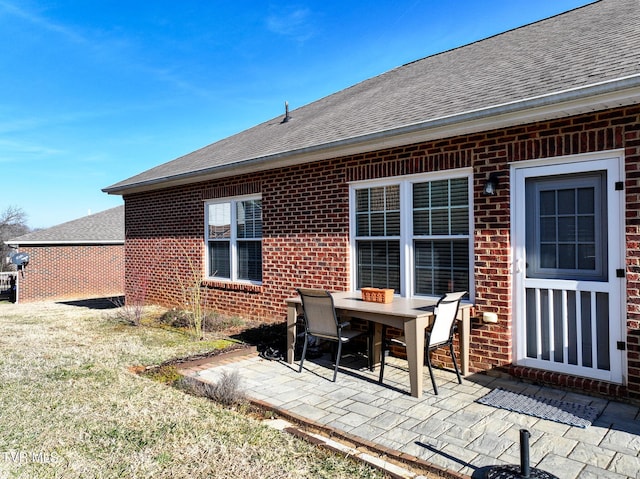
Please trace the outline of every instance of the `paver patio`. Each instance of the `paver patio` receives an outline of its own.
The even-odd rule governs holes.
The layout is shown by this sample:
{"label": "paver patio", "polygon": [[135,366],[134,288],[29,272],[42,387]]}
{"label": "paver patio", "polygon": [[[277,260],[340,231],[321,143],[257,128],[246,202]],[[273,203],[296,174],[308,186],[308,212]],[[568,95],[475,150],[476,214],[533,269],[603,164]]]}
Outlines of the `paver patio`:
{"label": "paver patio", "polygon": [[[390,358],[383,385],[377,382],[378,371],[371,372],[365,366],[365,362],[353,356],[346,356],[335,383],[331,382],[332,370],[327,358],[308,360],[302,373],[298,373],[298,365],[266,360],[255,354],[185,370],[184,374],[215,383],[224,371],[238,370],[242,386],[248,397],[314,423],[396,452],[400,455],[409,455],[466,476],[482,477],[489,466],[520,463],[520,429],[526,429],[531,433],[530,450],[531,466],[547,471],[563,479],[600,477],[613,478],[640,478],[640,411],[637,406],[488,375],[476,374],[463,379],[463,384],[459,385],[453,372],[435,370],[440,395],[434,396],[427,376],[423,398],[409,396],[406,362]],[[498,387],[512,391],[543,395],[562,400],[595,406],[601,413],[591,426],[585,429],[479,404],[476,400]]]}

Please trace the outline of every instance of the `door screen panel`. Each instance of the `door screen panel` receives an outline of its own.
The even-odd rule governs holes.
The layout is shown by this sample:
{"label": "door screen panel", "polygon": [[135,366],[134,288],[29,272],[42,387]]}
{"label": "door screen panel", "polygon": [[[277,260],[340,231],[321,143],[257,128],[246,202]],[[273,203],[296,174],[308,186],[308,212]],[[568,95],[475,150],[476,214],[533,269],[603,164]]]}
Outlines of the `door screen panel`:
{"label": "door screen panel", "polygon": [[586,175],[568,175],[541,179],[532,177],[526,181],[526,221],[527,229],[526,248],[527,278],[550,278],[601,281],[607,281],[607,251],[605,174],[603,172]]}
{"label": "door screen panel", "polygon": [[608,233],[606,185],[606,171],[525,178],[525,230],[526,244],[524,290],[524,360],[529,364],[546,369],[570,372],[592,377],[605,377],[612,367],[610,350],[611,338],[607,265]]}

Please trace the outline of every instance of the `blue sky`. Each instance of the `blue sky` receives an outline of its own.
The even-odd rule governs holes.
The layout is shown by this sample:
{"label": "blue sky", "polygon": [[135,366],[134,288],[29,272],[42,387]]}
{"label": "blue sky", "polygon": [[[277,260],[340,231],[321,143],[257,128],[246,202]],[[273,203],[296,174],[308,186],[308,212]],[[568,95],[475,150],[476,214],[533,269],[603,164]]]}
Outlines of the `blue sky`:
{"label": "blue sky", "polygon": [[122,197],[104,194],[100,189],[284,113],[285,100],[294,109],[400,65],[590,3],[590,0],[481,0],[307,1],[291,2],[160,0],[0,0],[0,212],[10,205],[24,209],[30,228],[48,227],[122,204]]}

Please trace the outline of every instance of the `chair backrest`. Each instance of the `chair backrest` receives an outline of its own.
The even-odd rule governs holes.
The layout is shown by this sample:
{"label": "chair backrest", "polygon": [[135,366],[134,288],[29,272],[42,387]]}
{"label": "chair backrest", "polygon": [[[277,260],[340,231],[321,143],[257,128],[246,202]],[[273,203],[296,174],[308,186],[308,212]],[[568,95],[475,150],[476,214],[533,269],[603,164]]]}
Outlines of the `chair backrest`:
{"label": "chair backrest", "polygon": [[324,290],[316,289],[299,288],[298,291],[302,301],[303,312],[305,320],[305,326],[310,334],[321,337],[339,339],[338,323],[335,311],[333,298],[329,292]]}
{"label": "chair backrest", "polygon": [[453,332],[453,327],[458,311],[460,302],[466,291],[461,292],[447,293],[440,298],[437,303],[434,312],[435,317],[433,325],[430,331],[429,338],[428,347],[433,347],[447,342],[451,339]]}

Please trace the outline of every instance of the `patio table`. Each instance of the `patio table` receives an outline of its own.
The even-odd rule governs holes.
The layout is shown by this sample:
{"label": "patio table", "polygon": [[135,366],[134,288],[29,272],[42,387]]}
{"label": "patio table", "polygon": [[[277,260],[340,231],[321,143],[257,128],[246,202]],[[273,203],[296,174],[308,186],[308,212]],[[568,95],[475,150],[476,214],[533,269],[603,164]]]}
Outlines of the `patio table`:
{"label": "patio table", "polygon": [[[360,319],[370,321],[375,324],[373,358],[380,358],[382,339],[381,335],[382,325],[392,326],[403,330],[407,344],[407,357],[410,380],[411,395],[415,397],[422,397],[425,336],[425,330],[434,317],[433,309],[438,299],[422,299],[395,297],[391,303],[380,303],[368,302],[361,300],[361,293],[352,291],[333,293],[335,309],[340,316]],[[467,375],[469,371],[469,353],[470,319],[472,304],[468,302],[461,302],[458,315],[460,338],[460,359],[462,375]],[[301,301],[299,297],[286,298],[287,310],[287,363],[293,363],[296,337],[296,325],[297,317],[301,307]]]}

